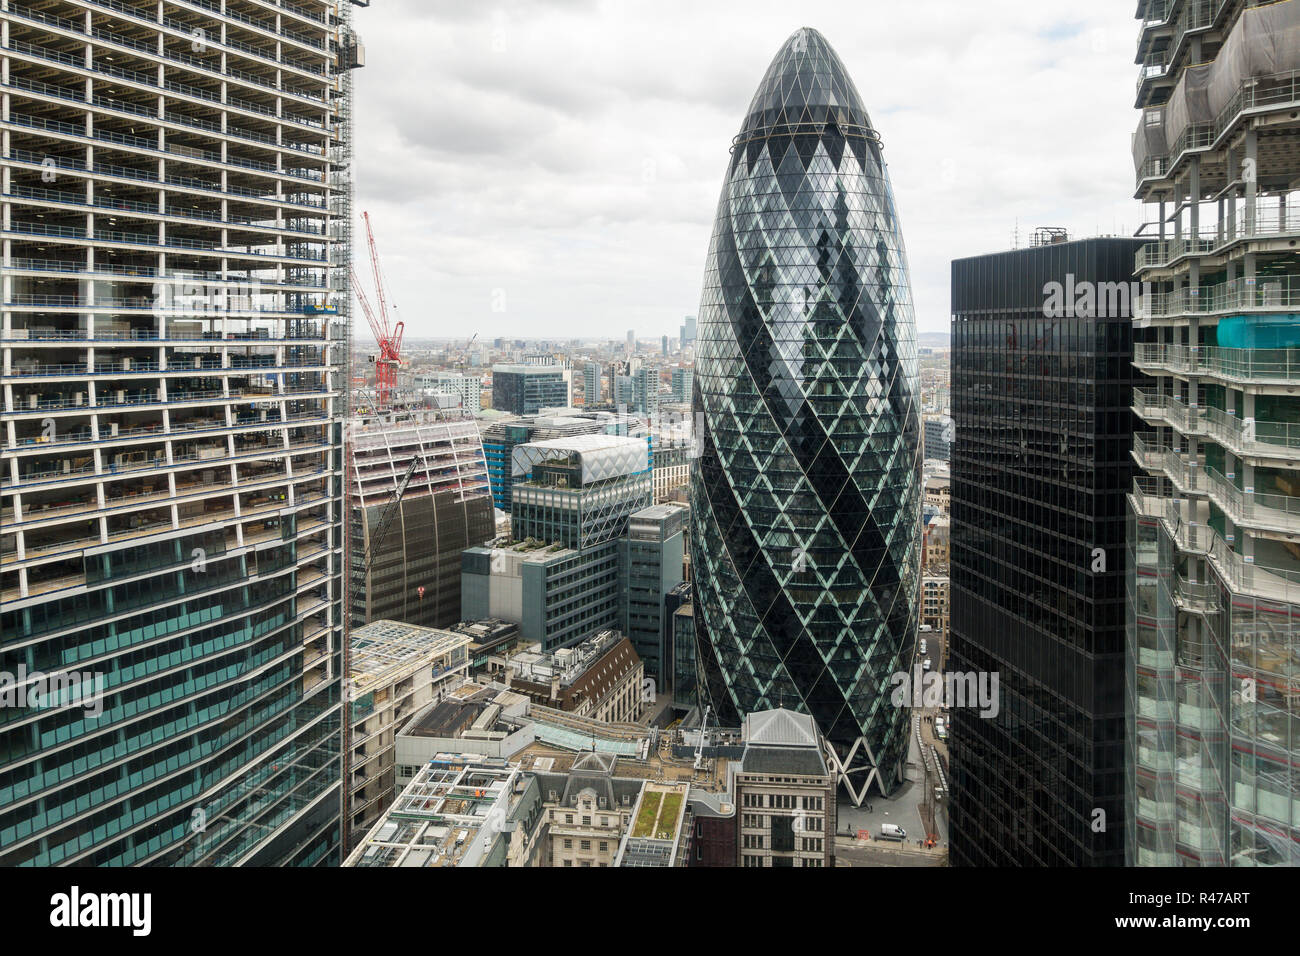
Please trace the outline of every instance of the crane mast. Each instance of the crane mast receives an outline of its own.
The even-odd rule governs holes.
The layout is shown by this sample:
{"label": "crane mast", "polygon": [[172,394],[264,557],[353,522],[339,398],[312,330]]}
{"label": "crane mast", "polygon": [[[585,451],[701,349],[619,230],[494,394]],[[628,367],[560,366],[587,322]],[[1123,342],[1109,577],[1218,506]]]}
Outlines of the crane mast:
{"label": "crane mast", "polygon": [[362,288],[354,268],[348,266],[358,302],[380,349],[375,359],[376,373],[377,410],[386,409],[397,386],[397,371],[401,362],[401,346],[404,333],[404,322],[391,322],[388,307],[389,297],[385,288],[382,269],[369,213],[363,211],[362,218],[365,226],[369,256],[374,280],[376,306],[372,305]]}

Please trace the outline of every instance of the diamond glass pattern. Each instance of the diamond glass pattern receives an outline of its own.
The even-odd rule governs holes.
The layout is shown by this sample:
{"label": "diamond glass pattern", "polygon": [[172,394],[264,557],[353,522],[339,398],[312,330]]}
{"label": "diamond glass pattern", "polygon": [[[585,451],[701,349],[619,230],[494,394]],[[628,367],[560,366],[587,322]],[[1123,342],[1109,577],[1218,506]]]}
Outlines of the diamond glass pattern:
{"label": "diamond glass pattern", "polygon": [[746,712],[783,707],[811,714],[837,751],[840,774],[857,802],[873,780],[887,793],[900,778],[907,751],[907,711],[890,704],[891,675],[910,666],[917,623],[920,553],[920,424],[915,332],[905,251],[879,138],[838,56],[818,32],[806,28],[791,36],[770,65],[736,137],[716,216],[699,315],[694,410],[704,415],[704,445],[692,482],[692,554],[702,693],[722,721],[734,726]]}

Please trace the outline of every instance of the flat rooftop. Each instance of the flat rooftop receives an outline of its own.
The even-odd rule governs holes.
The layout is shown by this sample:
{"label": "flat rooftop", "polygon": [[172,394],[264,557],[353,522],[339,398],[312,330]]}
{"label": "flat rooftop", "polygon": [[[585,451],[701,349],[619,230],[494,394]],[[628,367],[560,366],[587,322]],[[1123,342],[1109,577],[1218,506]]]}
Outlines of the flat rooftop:
{"label": "flat rooftop", "polygon": [[686,510],[682,505],[663,503],[646,507],[633,513],[630,517],[658,521],[683,512]]}
{"label": "flat rooftop", "polygon": [[428,658],[441,656],[460,646],[468,646],[471,640],[467,635],[389,620],[378,620],[351,632],[349,678],[354,686],[361,690],[376,684],[380,684]]}
{"label": "flat rooftop", "polygon": [[493,830],[500,830],[507,819],[519,771],[516,765],[476,755],[437,754],[416,776],[343,865],[371,867],[449,867],[478,865],[490,847]]}
{"label": "flat rooftop", "polygon": [[493,703],[502,707],[526,704],[527,698],[516,693],[466,682],[442,700],[422,710],[401,732],[408,736],[432,738],[454,738],[463,735]]}

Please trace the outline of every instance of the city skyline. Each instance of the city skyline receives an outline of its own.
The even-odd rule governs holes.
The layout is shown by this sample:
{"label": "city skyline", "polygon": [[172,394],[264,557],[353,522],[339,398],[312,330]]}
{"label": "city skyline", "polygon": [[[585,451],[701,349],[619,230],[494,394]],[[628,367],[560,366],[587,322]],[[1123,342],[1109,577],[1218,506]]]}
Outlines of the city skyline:
{"label": "city skyline", "polygon": [[774,40],[807,25],[836,38],[845,61],[863,64],[856,79],[890,137],[885,143],[900,204],[907,210],[919,333],[944,331],[948,323],[948,262],[1011,244],[1018,220],[1022,246],[1037,225],[1064,226],[1073,234],[1131,234],[1140,222],[1126,159],[1132,130],[1114,104],[1132,100],[1132,11],[1053,4],[937,2],[923,19],[903,5],[872,10],[870,29],[863,29],[861,5],[831,2],[810,15],[773,2],[747,4],[743,18],[711,6],[670,3],[639,11],[592,2],[473,5],[395,0],[365,24],[367,46],[382,51],[358,75],[358,163],[368,174],[358,181],[356,208],[372,212],[389,282],[410,337],[471,334],[525,337],[540,326],[560,338],[600,336],[605,328],[633,328],[647,340],[675,334],[684,315],[694,313],[716,194],[716,159],[706,145],[734,135],[733,102],[745,100]]}
{"label": "city skyline", "polygon": [[[909,5],[516,0],[7,0],[0,10],[0,869],[24,871],[9,912],[60,928],[194,929],[200,892],[163,876],[156,892],[116,892],[137,873],[80,878],[63,867],[249,871],[218,925],[264,905],[288,927],[344,922],[318,910],[327,875],[256,893],[262,868],[960,868],[954,880],[991,885],[980,869],[1024,868],[1058,924],[1087,928],[1243,928],[1278,904],[1251,898],[1237,874],[1300,864],[1300,0],[1116,0],[1104,3],[938,0]],[[921,916],[984,903],[930,880],[913,905]],[[1075,896],[1032,868],[1110,871]],[[1139,868],[1232,868],[1165,889]],[[406,916],[380,893],[364,915]]]}

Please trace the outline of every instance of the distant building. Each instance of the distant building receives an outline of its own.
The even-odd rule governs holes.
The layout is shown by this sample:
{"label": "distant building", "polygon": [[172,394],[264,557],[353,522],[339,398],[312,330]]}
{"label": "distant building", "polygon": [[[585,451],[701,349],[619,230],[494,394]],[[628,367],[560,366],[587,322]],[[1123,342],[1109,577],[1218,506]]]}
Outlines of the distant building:
{"label": "distant building", "polygon": [[690,403],[692,399],[692,393],[694,377],[694,369],[689,367],[679,367],[672,370],[672,380],[671,389],[673,401],[680,403]]}
{"label": "distant building", "polygon": [[622,630],[632,642],[644,664],[646,676],[654,680],[657,691],[667,693],[672,683],[673,635],[666,608],[667,595],[683,580],[684,531],[687,509],[677,505],[661,504],[640,510],[630,516],[626,535],[621,542],[620,581],[623,591]]}
{"label": "distant building", "polygon": [[393,742],[397,726],[422,706],[440,698],[467,675],[469,636],[381,619],[351,631],[347,691],[349,734],[344,816],[346,822],[344,852],[358,841],[391,803],[396,793]]}
{"label": "distant building", "polygon": [[521,628],[516,622],[488,619],[475,621],[464,621],[451,625],[448,629],[454,632],[469,637],[471,642],[469,646],[470,674],[474,676],[485,670],[492,655],[504,655],[513,652],[521,640]]}
{"label": "distant building", "polygon": [[658,418],[660,397],[659,392],[660,380],[658,367],[643,366],[632,375],[632,395],[633,401],[631,408],[636,412],[653,420]]}
{"label": "distant building", "polygon": [[924,503],[937,509],[942,513],[949,514],[951,502],[951,479],[946,475],[925,475],[924,482]]}
{"label": "distant building", "polygon": [[949,596],[950,592],[949,577],[947,573],[939,574],[923,574],[922,586],[921,625],[930,627],[945,638],[949,629]]}
{"label": "distant building", "polygon": [[599,362],[588,362],[584,370],[584,401],[586,405],[592,405],[599,404],[602,400],[602,382],[603,368]]}
{"label": "distant building", "polygon": [[929,517],[923,528],[924,552],[924,569],[940,567],[947,568],[950,563],[950,516],[940,513]]}
{"label": "distant building", "polygon": [[696,316],[686,316],[680,331],[680,337],[683,350],[689,345],[694,343],[696,339]]}
{"label": "distant building", "polygon": [[951,446],[954,439],[954,427],[952,417],[945,415],[925,417],[923,422],[924,428],[924,440],[925,458],[949,461],[951,454]]}
{"label": "distant building", "polygon": [[514,448],[525,443],[585,434],[644,434],[644,429],[639,422],[631,425],[614,414],[574,409],[572,414],[541,414],[518,417],[492,423],[482,428],[482,441],[495,508],[510,512],[514,479],[513,464]]}
{"label": "distant building", "polygon": [[492,367],[493,389],[493,408],[519,415],[537,414],[544,407],[566,407],[572,405],[571,378],[570,370],[557,365],[497,365]]}
{"label": "distant building", "polygon": [[620,409],[635,410],[636,404],[635,382],[631,375],[618,374],[613,377],[612,384],[614,404]]}
{"label": "distant building", "polygon": [[674,708],[680,711],[687,711],[698,706],[696,641],[693,605],[690,601],[691,585],[685,581],[670,592],[668,607],[677,606],[671,612],[669,625],[672,631],[673,649],[673,672],[672,691]]}
{"label": "distant building", "polygon": [[690,469],[694,448],[690,440],[660,439],[654,443],[653,456],[653,482],[654,498],[656,503],[663,503],[673,498],[674,492],[687,486],[690,479]]}
{"label": "distant building", "polygon": [[457,400],[457,406],[469,415],[477,415],[482,409],[482,378],[478,376],[470,376],[454,372],[441,371],[437,372],[421,374],[414,376],[414,385],[419,389],[437,394],[454,396]]}
{"label": "distant building", "polygon": [[496,618],[520,623],[525,640],[540,643],[548,650],[602,629],[618,628],[623,597],[619,588],[619,541],[627,531],[629,515],[653,503],[648,444],[643,437],[586,434],[523,444],[513,448],[511,522],[514,542],[505,547],[467,549],[462,555],[462,620]]}
{"label": "distant building", "polygon": [[661,337],[661,353],[662,357],[667,357],[670,355],[669,338],[666,334]]}

